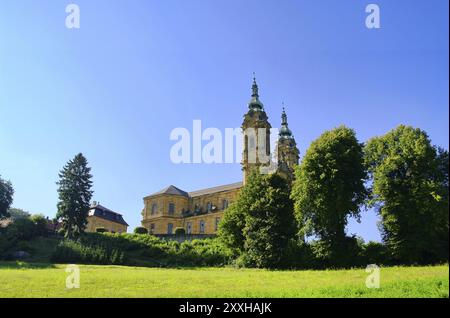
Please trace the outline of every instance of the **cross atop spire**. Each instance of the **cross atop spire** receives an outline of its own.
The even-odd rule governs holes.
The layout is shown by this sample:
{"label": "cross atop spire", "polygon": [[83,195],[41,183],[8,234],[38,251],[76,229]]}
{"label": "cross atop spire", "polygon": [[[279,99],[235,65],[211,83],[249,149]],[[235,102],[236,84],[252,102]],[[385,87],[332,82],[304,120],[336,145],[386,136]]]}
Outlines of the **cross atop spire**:
{"label": "cross atop spire", "polygon": [[285,110],[284,102],[282,102],[282,125],[285,125],[287,128],[288,123],[287,122],[287,116]]}
{"label": "cross atop spire", "polygon": [[253,78],[252,93],[252,97],[259,97],[258,88],[258,84],[257,86],[255,72],[253,72]]}

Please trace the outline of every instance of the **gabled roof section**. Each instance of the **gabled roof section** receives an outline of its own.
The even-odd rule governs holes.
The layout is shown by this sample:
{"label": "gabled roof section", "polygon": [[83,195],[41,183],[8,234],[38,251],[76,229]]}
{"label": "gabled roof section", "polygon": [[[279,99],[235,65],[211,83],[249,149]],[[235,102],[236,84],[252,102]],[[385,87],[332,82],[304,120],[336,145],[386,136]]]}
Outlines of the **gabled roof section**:
{"label": "gabled roof section", "polygon": [[128,226],[128,225],[123,218],[122,215],[107,208],[99,204],[94,202],[94,203],[90,208],[89,212],[89,216],[94,216],[114,222]]}
{"label": "gabled roof section", "polygon": [[169,186],[157,192],[150,195],[148,196],[153,196],[165,194],[170,195],[177,195],[187,197],[189,196],[188,193],[172,185]]}
{"label": "gabled roof section", "polygon": [[191,197],[195,197],[203,195],[215,193],[219,192],[232,190],[241,188],[244,184],[241,182],[236,182],[238,183],[234,183],[226,185],[225,185],[209,188],[204,189],[191,192],[189,192],[189,196]]}

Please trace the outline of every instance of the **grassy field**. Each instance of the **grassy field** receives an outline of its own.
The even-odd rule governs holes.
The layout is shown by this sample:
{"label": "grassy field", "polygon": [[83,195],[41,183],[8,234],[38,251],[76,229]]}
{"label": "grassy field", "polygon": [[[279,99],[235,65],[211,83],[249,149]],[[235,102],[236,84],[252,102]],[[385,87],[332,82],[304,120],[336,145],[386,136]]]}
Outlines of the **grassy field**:
{"label": "grassy field", "polygon": [[65,283],[66,279],[65,265],[14,263],[0,262],[0,297],[191,297],[332,297],[449,297],[449,266],[419,267],[390,267],[381,269],[381,285],[379,289],[370,289],[365,286],[367,274],[364,269],[317,271],[275,271],[248,269],[218,268],[168,269],[115,266],[80,265],[80,289],[66,289]]}

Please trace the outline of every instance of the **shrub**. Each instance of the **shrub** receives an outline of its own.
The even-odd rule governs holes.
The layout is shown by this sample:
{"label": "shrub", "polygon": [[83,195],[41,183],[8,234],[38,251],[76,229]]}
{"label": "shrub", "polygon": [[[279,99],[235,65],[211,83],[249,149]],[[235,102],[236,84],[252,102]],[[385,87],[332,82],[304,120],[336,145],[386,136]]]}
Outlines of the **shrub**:
{"label": "shrub", "polygon": [[124,252],[117,249],[113,249],[100,245],[93,246],[89,245],[86,245],[79,241],[69,240],[62,240],[57,246],[51,257],[51,262],[74,263],[99,264],[125,264],[125,257]]}
{"label": "shrub", "polygon": [[304,269],[312,269],[316,267],[316,261],[311,245],[304,242],[295,240],[290,240],[287,250],[286,257],[283,267],[287,268]]}
{"label": "shrub", "polygon": [[363,256],[364,254],[364,260],[367,264],[388,265],[389,265],[390,262],[389,262],[387,249],[385,245],[381,243],[371,241],[367,243],[364,247]]}
{"label": "shrub", "polygon": [[31,216],[31,220],[34,224],[34,235],[37,236],[45,236],[48,234],[47,225],[47,220],[44,215],[38,214],[36,215]]}
{"label": "shrub", "polygon": [[189,266],[222,266],[230,263],[231,257],[228,249],[225,248],[218,239],[210,239],[187,241],[180,243],[176,241],[166,241],[150,235],[145,235],[125,233],[106,233],[102,234],[98,233],[85,233],[75,241],[63,240],[58,246],[52,256],[52,261],[67,263],[74,262],[94,264],[123,264],[128,265],[168,267]]}
{"label": "shrub", "polygon": [[108,232],[107,229],[106,229],[103,227],[97,227],[96,229],[96,233],[104,233]]}
{"label": "shrub", "polygon": [[144,227],[137,227],[134,229],[134,233],[137,234],[148,234],[148,230]]}
{"label": "shrub", "polygon": [[174,230],[175,235],[184,235],[186,232],[184,228],[182,227],[179,227],[175,228],[175,232]]}
{"label": "shrub", "polygon": [[6,232],[7,239],[13,241],[28,240],[34,237],[35,233],[35,225],[31,219],[27,218],[22,218],[24,219],[20,219],[16,220],[11,224],[7,227]]}
{"label": "shrub", "polygon": [[312,253],[314,258],[313,263],[314,268],[322,269],[325,268],[345,268],[356,267],[364,265],[363,250],[363,242],[355,237],[346,237],[341,240],[322,240],[313,242],[310,244]]}

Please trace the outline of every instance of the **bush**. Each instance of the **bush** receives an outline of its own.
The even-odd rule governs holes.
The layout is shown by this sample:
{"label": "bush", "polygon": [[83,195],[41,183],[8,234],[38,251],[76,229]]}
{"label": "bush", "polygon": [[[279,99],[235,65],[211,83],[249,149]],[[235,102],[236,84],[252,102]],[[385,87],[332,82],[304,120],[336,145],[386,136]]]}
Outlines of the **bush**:
{"label": "bush", "polygon": [[179,227],[175,228],[175,232],[174,230],[175,235],[182,235],[186,234],[186,232],[184,228],[182,227]]}
{"label": "bush", "polygon": [[6,236],[8,240],[16,242],[16,241],[25,240],[29,240],[35,236],[35,225],[33,221],[29,218],[22,218],[24,219],[20,219],[16,220],[6,228]]}
{"label": "bush", "polygon": [[124,252],[117,249],[110,249],[101,245],[94,246],[86,245],[79,241],[69,240],[62,240],[57,246],[51,257],[51,262],[72,263],[99,264],[111,264],[115,265],[120,264],[125,264],[125,257]]}
{"label": "bush", "polygon": [[134,233],[137,234],[148,234],[148,230],[144,227],[137,227],[134,229]]}
{"label": "bush", "polygon": [[107,229],[106,229],[103,227],[97,227],[96,229],[96,233],[104,233],[108,232]]}
{"label": "bush", "polygon": [[285,268],[304,269],[313,269],[317,266],[316,261],[311,245],[301,241],[291,240],[288,246],[287,250],[285,263],[283,264]]}
{"label": "bush", "polygon": [[47,225],[48,223],[46,218],[45,217],[45,216],[38,214],[39,215],[35,215],[31,216],[31,220],[34,224],[34,235],[37,236],[47,236],[48,232]]}
{"label": "bush", "polygon": [[364,247],[363,255],[364,253],[364,259],[367,264],[388,265],[389,265],[390,261],[389,261],[387,249],[385,245],[381,243],[371,241],[367,243]]}
{"label": "bush", "polygon": [[[66,262],[80,262],[96,264],[113,264],[118,262],[129,265],[168,267],[179,266],[222,266],[230,263],[231,258],[227,249],[216,239],[210,239],[187,241],[181,243],[174,241],[166,241],[150,235],[146,235],[123,233],[106,233],[102,234],[96,233],[85,233],[76,241],[64,241],[65,243],[58,247],[52,257],[53,261]],[[96,257],[91,255],[102,255]],[[115,260],[117,257],[119,261]]]}
{"label": "bush", "polygon": [[329,268],[346,268],[357,267],[365,265],[363,255],[363,242],[355,237],[346,237],[340,240],[325,240],[315,241],[310,244],[312,253],[314,258],[313,263],[314,268],[320,269]]}

